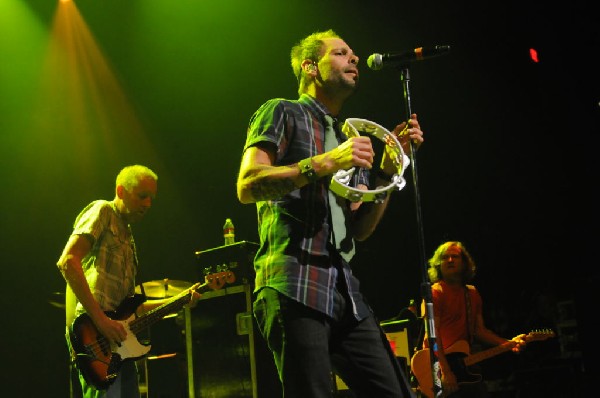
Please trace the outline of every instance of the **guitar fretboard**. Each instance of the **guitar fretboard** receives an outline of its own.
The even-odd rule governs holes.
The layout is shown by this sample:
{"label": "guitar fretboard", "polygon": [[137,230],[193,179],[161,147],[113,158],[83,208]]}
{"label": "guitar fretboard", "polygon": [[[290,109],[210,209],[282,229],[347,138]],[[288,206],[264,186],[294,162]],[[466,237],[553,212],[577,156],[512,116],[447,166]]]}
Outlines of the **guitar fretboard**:
{"label": "guitar fretboard", "polygon": [[[159,321],[167,315],[177,312],[182,308],[190,301],[192,292],[184,292],[174,298],[170,301],[150,311],[135,319],[129,323],[130,330],[135,334],[139,333],[146,328]],[[204,283],[195,290],[201,293],[209,288],[209,283]]]}

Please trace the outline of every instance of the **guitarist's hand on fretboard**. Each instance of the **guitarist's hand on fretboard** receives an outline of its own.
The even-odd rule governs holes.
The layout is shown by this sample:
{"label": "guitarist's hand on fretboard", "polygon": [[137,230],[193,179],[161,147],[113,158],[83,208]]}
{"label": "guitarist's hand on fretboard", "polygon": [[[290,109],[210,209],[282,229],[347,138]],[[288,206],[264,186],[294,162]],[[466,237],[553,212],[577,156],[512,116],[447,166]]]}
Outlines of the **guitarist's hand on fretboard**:
{"label": "guitarist's hand on fretboard", "polygon": [[199,282],[190,287],[189,290],[191,293],[190,301],[184,306],[190,308],[194,308],[197,304],[201,296],[201,294],[195,289],[198,289],[202,284]]}
{"label": "guitarist's hand on fretboard", "polygon": [[[501,343],[495,346],[482,351],[470,354],[469,343],[463,340],[459,340],[444,350],[444,357],[452,372],[442,372],[442,383],[447,393],[452,387],[452,382],[450,374],[455,378],[459,385],[479,382],[482,378],[480,374],[474,373],[468,367],[504,352],[513,351],[519,352],[528,344],[535,341],[540,341],[555,337],[555,333],[551,330],[537,330],[529,333],[519,335],[510,340]],[[421,393],[428,398],[434,398],[433,381],[431,370],[430,352],[427,347],[416,352],[411,359],[411,370],[418,382]],[[440,356],[440,366],[446,369],[446,364],[442,365],[442,361]]]}
{"label": "guitarist's hand on fretboard", "polygon": [[525,349],[527,342],[526,337],[527,339],[527,334],[520,334],[520,335],[513,337],[510,341],[515,344],[514,345],[511,349],[513,352],[518,353]]}

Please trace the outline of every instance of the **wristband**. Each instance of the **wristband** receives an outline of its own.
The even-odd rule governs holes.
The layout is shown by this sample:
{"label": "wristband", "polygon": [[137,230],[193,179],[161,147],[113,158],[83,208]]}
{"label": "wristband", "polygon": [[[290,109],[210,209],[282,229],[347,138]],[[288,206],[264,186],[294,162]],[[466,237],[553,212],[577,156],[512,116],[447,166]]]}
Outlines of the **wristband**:
{"label": "wristband", "polygon": [[307,158],[298,162],[298,166],[302,175],[305,176],[309,183],[316,181],[319,178],[312,165],[312,158]]}

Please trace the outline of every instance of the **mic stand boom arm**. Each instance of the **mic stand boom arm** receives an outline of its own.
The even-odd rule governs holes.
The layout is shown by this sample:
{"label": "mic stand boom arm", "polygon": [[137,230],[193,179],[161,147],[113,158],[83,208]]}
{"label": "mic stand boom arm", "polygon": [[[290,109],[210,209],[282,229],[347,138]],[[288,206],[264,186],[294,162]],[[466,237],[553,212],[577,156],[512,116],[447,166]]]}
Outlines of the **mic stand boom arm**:
{"label": "mic stand boom arm", "polygon": [[[441,382],[439,368],[439,362],[437,358],[437,352],[436,335],[434,321],[431,288],[428,278],[427,271],[426,254],[424,240],[424,232],[421,209],[420,196],[418,185],[418,180],[416,154],[417,146],[411,139],[410,144],[411,149],[410,156],[415,207],[415,211],[417,219],[418,239],[418,244],[420,253],[422,281],[421,286],[421,294],[425,304],[425,312],[423,316],[426,335],[428,336],[429,350],[434,393],[435,397],[441,396],[442,392]],[[410,75],[408,65],[397,68],[401,71],[401,77],[405,106],[406,120],[409,120],[413,112],[411,107],[410,86]]]}

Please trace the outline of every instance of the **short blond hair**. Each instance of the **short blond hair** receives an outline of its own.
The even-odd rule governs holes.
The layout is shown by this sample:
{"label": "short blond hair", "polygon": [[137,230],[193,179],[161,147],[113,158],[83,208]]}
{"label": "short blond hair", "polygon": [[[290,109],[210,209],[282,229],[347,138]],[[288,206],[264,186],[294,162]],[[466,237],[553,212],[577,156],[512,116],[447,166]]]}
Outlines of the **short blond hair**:
{"label": "short blond hair", "polygon": [[300,94],[304,91],[305,81],[304,75],[302,72],[302,62],[307,59],[311,60],[316,63],[319,61],[324,44],[323,39],[332,38],[342,39],[336,32],[331,29],[330,30],[315,32],[301,40],[291,48],[291,64],[293,72],[298,82],[298,93]]}
{"label": "short blond hair", "polygon": [[143,178],[149,177],[155,181],[159,180],[157,174],[149,168],[145,166],[137,164],[124,167],[118,174],[116,178],[116,186],[123,186],[127,191],[131,191],[134,187],[138,185],[139,181]]}

